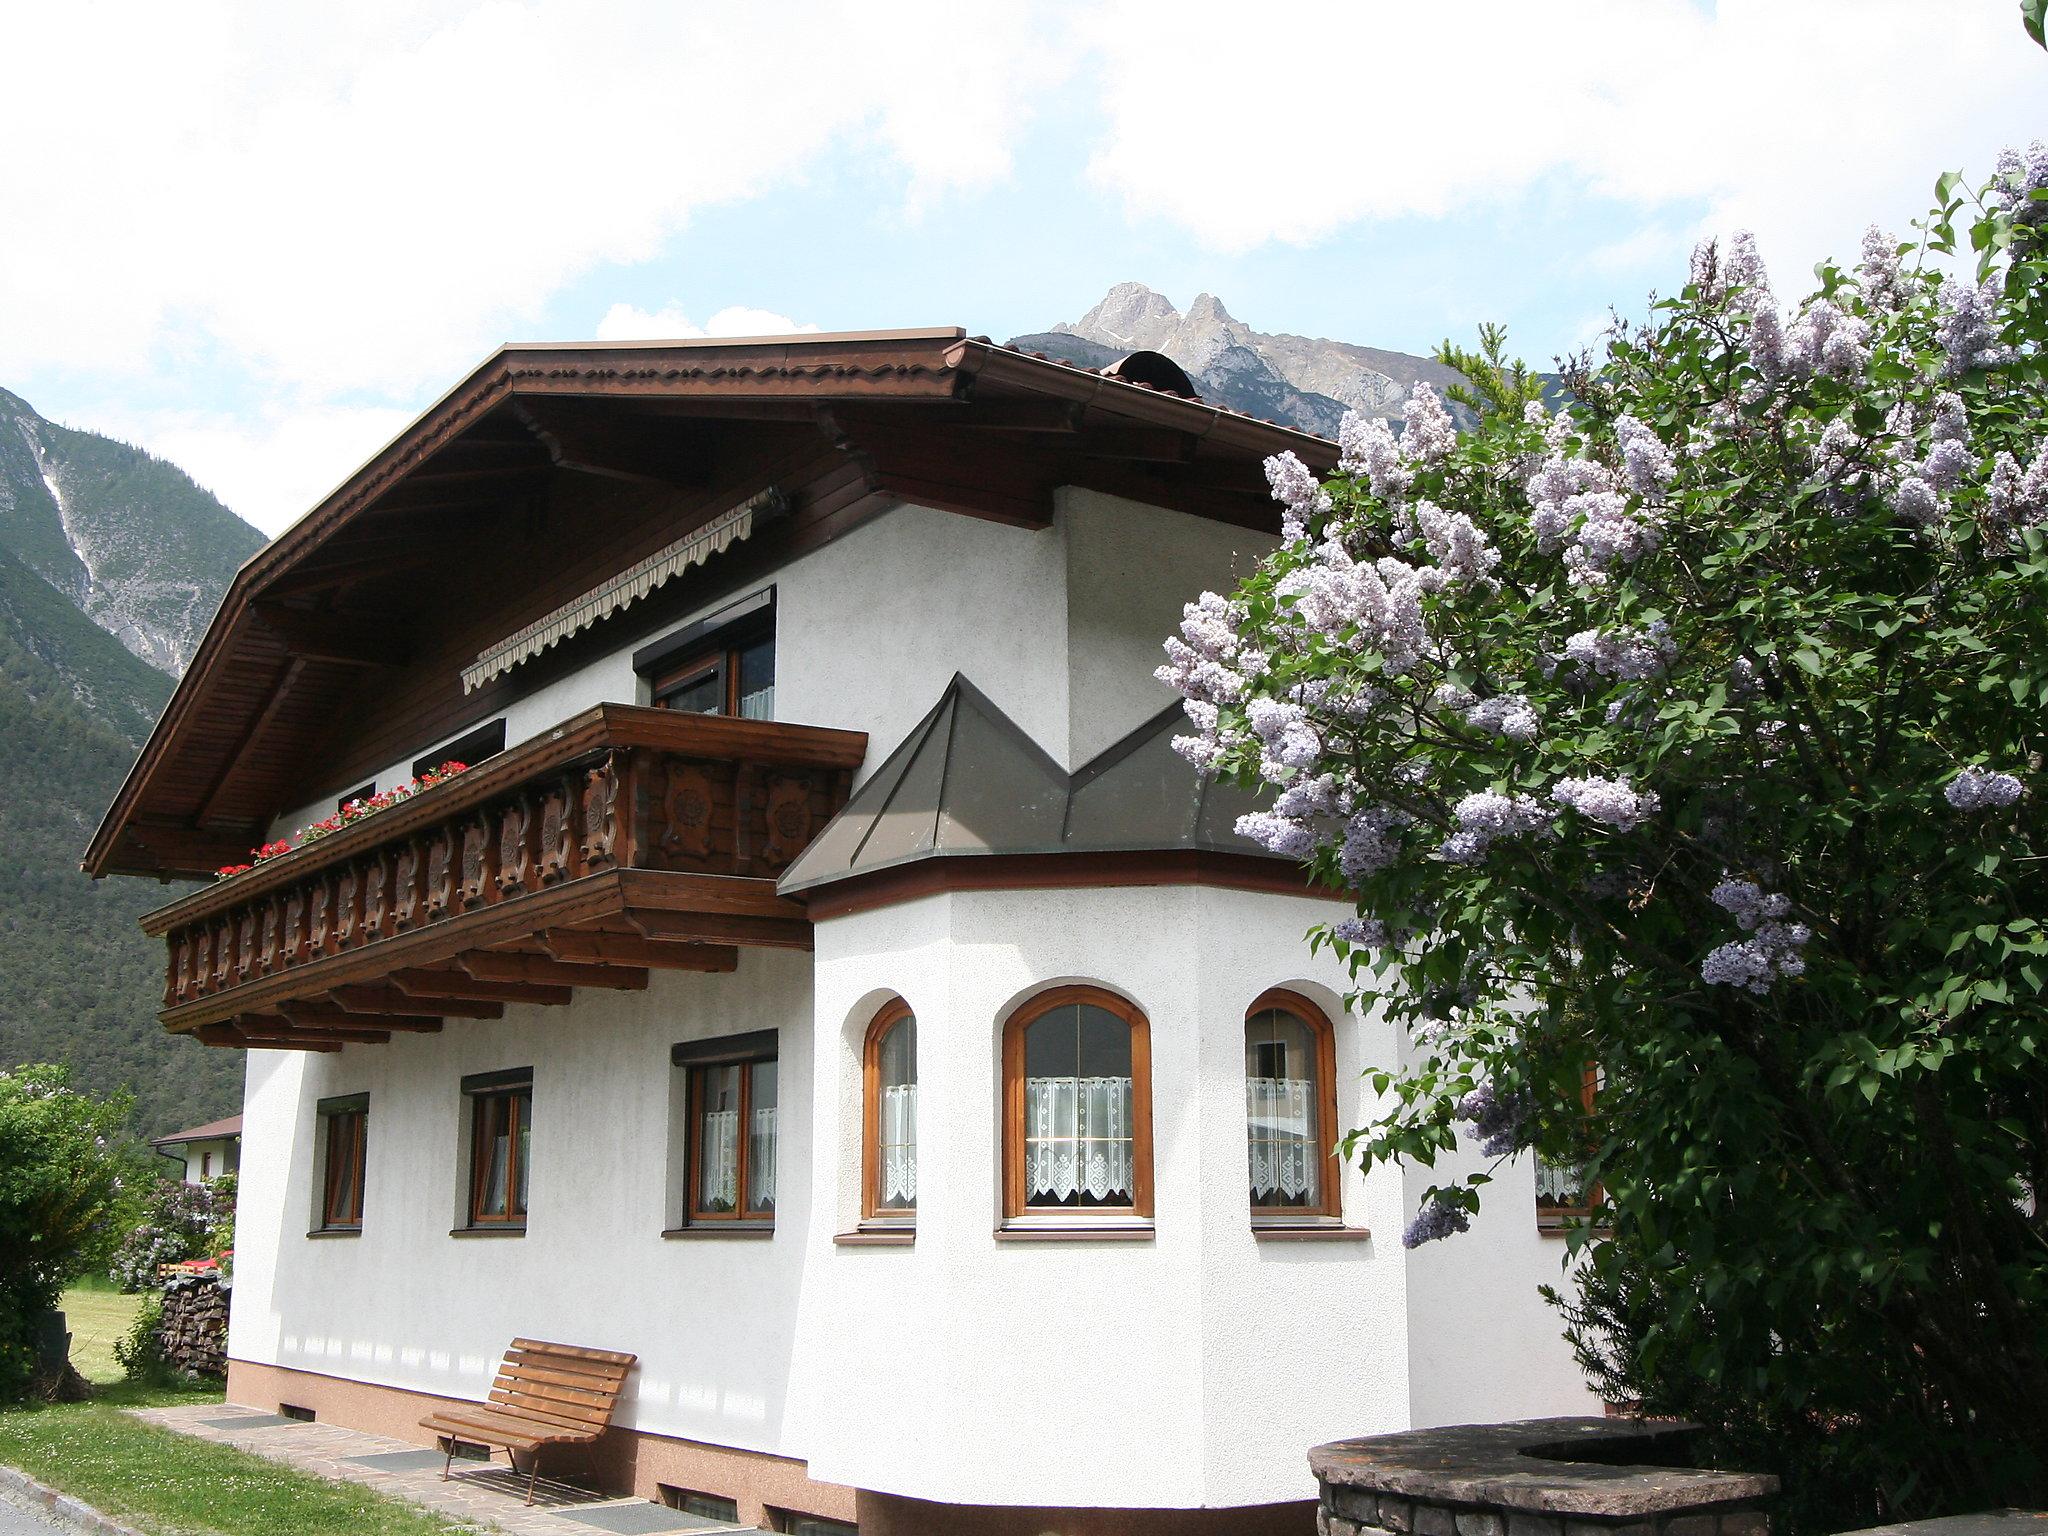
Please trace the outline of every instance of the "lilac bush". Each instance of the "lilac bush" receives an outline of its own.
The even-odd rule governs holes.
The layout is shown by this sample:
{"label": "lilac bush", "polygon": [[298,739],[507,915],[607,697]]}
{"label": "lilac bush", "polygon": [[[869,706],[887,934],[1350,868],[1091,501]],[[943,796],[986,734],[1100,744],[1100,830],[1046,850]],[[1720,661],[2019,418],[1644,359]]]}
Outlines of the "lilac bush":
{"label": "lilac bush", "polygon": [[[1814,292],[1787,305],[1747,235],[1699,247],[1682,290],[1567,370],[1554,399],[1487,334],[1481,354],[1455,352],[1479,425],[1460,438],[1441,398],[1419,385],[1398,438],[1379,420],[1346,419],[1338,471],[1322,483],[1290,454],[1269,465],[1284,542],[1237,591],[1193,603],[1159,673],[1187,700],[1186,758],[1272,795],[1238,830],[1357,899],[1358,916],[1313,935],[1349,961],[1361,995],[1409,1031],[1402,1067],[1374,1074],[1382,1112],[1346,1140],[1351,1156],[1432,1166],[1465,1135],[1484,1166],[1426,1189],[1406,1243],[1464,1233],[1502,1159],[1531,1150],[1584,1169],[1606,1203],[1574,1239],[1588,1286],[1569,1311],[1582,1352],[1616,1390],[1752,1431],[1754,1444],[1848,1446],[1861,1504],[1879,1513],[2048,1495],[2048,1056],[2048,895],[2039,817],[2048,675],[2047,151],[2035,145],[1975,193],[1948,175],[1917,239],[1870,232],[1855,266],[1823,265]],[[1964,1444],[1989,1433],[2002,1449],[1987,1460]]]}

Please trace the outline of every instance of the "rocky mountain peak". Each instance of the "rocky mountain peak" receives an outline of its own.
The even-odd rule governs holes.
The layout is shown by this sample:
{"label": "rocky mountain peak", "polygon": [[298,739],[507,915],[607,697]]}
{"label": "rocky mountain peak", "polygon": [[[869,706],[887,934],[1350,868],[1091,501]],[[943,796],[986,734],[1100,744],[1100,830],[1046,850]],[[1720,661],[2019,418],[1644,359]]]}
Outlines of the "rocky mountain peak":
{"label": "rocky mountain peak", "polygon": [[1230,408],[1333,438],[1346,410],[1354,409],[1398,422],[1415,384],[1426,381],[1439,390],[1459,381],[1457,374],[1430,359],[1326,339],[1257,332],[1230,314],[1220,297],[1204,291],[1182,312],[1163,295],[1136,281],[1117,284],[1077,321],[1056,323],[1049,331],[1014,338],[1012,344],[1096,369],[1123,353],[1141,348],[1164,352],[1188,372],[1205,398]]}

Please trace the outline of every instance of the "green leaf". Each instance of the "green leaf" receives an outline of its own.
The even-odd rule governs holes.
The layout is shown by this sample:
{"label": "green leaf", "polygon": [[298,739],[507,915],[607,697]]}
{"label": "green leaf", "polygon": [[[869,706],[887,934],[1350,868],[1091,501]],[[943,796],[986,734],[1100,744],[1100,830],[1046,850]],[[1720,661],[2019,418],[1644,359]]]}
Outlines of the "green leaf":
{"label": "green leaf", "polygon": [[2044,37],[2044,24],[2048,24],[2048,0],[2021,0],[2020,6],[2023,28],[2037,45],[2048,48],[2048,37]]}

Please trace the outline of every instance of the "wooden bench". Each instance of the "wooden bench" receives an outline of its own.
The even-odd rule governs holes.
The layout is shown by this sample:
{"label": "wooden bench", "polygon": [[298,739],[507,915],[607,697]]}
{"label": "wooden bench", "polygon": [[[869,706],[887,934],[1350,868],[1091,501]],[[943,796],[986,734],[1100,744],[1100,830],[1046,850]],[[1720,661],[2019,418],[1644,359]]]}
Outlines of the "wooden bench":
{"label": "wooden bench", "polygon": [[516,1471],[515,1452],[525,1452],[530,1458],[527,1505],[534,1503],[540,1451],[545,1446],[590,1444],[607,1429],[629,1372],[638,1361],[634,1355],[518,1338],[512,1342],[485,1404],[453,1405],[434,1412],[419,1422],[446,1441],[445,1480],[451,1476],[453,1456],[459,1444],[504,1448]]}

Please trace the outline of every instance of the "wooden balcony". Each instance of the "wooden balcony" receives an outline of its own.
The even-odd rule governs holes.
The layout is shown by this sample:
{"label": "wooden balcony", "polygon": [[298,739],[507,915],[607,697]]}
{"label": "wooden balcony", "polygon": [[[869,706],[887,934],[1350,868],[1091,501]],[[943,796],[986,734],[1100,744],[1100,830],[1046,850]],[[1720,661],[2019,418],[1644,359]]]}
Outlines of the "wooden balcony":
{"label": "wooden balcony", "polygon": [[604,704],[405,801],[150,914],[143,927],[168,943],[163,1023],[214,1045],[324,1049],[439,1028],[444,1017],[497,1018],[507,1003],[568,1004],[575,988],[645,989],[651,969],[734,970],[740,945],[809,948],[812,928],[802,903],[777,895],[774,881],[845,802],[867,743],[863,733]]}

